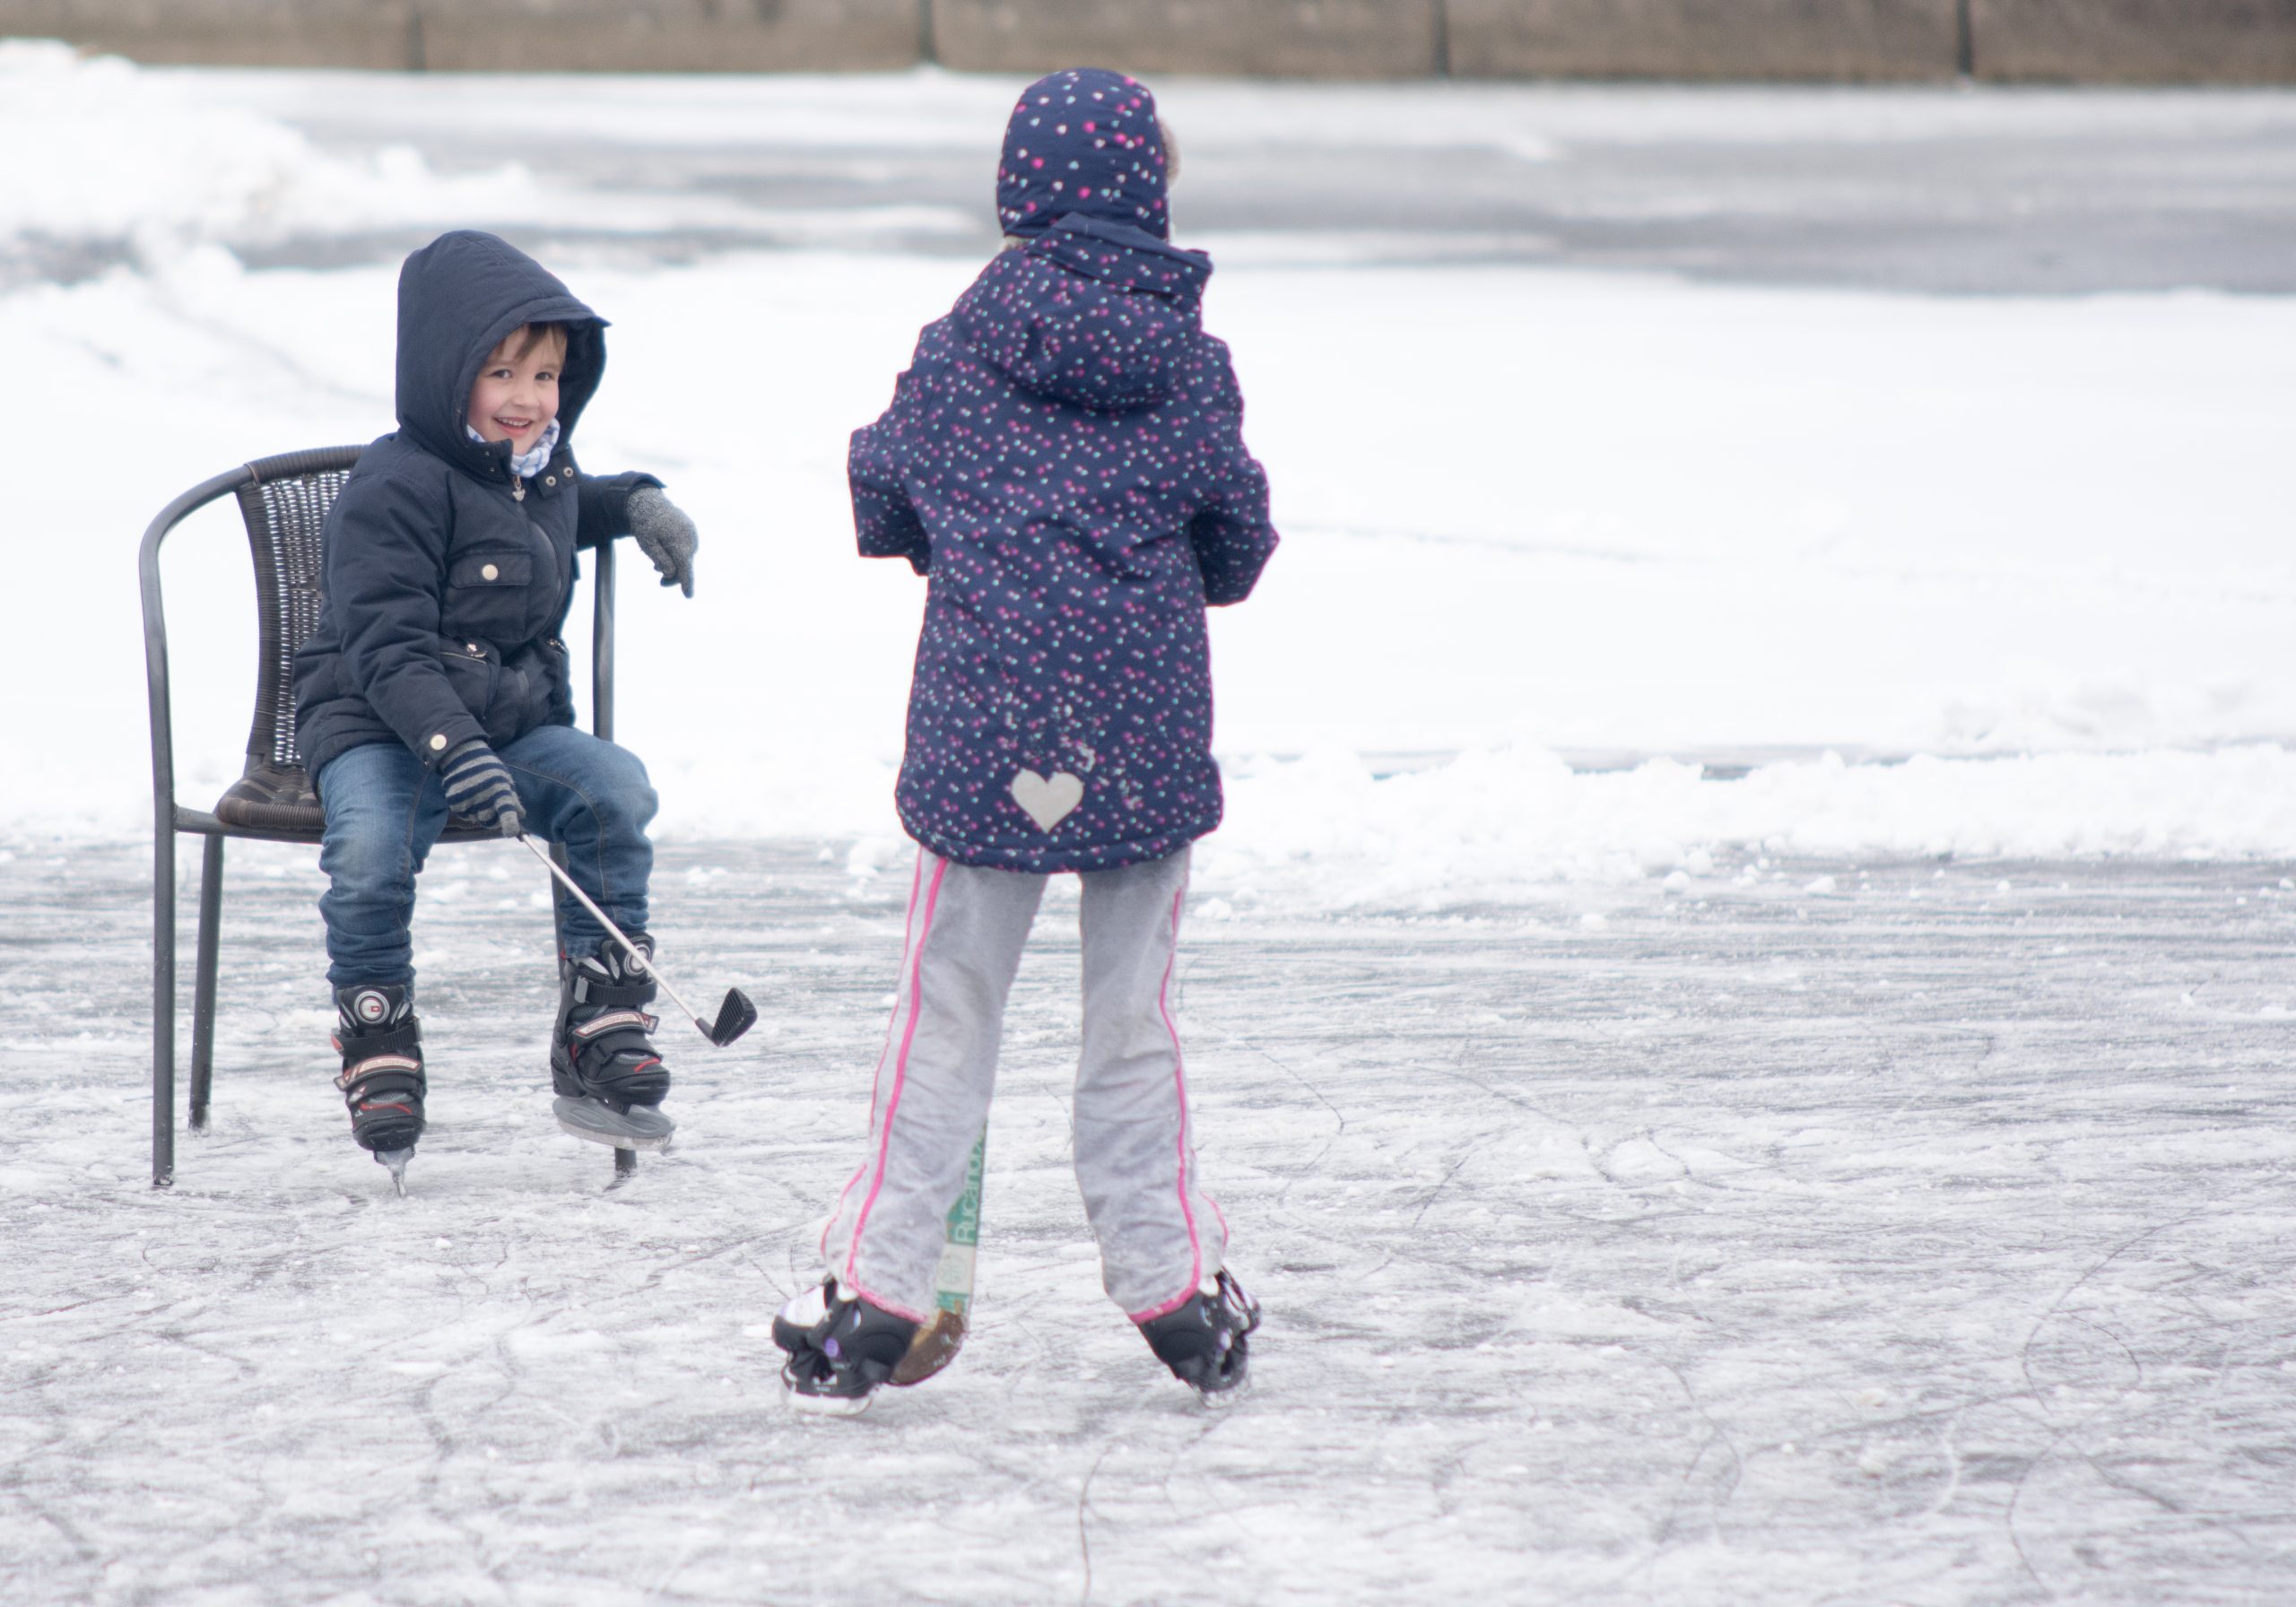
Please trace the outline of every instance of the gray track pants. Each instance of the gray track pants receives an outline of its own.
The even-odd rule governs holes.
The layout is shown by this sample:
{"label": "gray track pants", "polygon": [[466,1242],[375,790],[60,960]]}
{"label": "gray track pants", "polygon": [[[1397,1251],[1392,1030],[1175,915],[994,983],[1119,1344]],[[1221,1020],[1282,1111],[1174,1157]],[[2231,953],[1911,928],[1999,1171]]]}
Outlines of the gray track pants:
{"label": "gray track pants", "polygon": [[[876,1074],[866,1155],[840,1195],[822,1244],[827,1269],[882,1307],[923,1321],[931,1312],[946,1216],[960,1194],[993,1093],[1004,1007],[1048,877],[958,865],[921,849],[911,890],[899,992]],[[1222,1264],[1226,1225],[1196,1179],[1187,1090],[1170,999],[1188,852],[1082,877],[1083,1044],[1073,1107],[1074,1166],[1102,1257],[1104,1289],[1136,1321],[1175,1308]]]}

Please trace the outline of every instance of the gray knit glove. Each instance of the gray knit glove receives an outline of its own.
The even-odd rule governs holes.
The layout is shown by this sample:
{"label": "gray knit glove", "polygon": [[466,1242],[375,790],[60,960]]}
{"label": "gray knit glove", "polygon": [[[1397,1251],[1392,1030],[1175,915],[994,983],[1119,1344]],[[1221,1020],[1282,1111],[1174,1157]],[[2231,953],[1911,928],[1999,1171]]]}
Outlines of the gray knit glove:
{"label": "gray knit glove", "polygon": [[698,533],[692,521],[656,486],[639,486],[629,493],[626,508],[634,540],[660,574],[662,586],[679,586],[689,599],[693,595],[693,557],[698,546]]}
{"label": "gray knit glove", "polygon": [[505,838],[517,837],[524,830],[523,815],[515,782],[497,753],[483,741],[474,739],[457,745],[441,764],[440,774],[451,814],[496,828]]}

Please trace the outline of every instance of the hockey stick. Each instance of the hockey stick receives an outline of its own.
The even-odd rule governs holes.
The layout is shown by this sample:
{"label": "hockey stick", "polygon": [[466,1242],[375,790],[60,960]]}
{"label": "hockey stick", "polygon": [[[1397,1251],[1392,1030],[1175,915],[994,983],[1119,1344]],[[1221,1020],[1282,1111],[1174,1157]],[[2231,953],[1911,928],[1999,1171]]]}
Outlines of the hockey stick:
{"label": "hockey stick", "polygon": [[679,995],[666,977],[631,941],[532,836],[519,831],[517,840],[535,854],[551,873],[620,942],[631,968],[652,976],[715,1047],[726,1047],[743,1035],[758,1020],[754,1004],[737,989],[729,988],[714,1023],[708,1022]]}
{"label": "hockey stick", "polygon": [[935,1275],[935,1307],[927,1322],[919,1327],[890,1380],[894,1385],[908,1386],[926,1380],[946,1368],[955,1358],[968,1333],[978,1245],[987,1130],[985,1125],[969,1160],[965,1186],[944,1220],[944,1243]]}

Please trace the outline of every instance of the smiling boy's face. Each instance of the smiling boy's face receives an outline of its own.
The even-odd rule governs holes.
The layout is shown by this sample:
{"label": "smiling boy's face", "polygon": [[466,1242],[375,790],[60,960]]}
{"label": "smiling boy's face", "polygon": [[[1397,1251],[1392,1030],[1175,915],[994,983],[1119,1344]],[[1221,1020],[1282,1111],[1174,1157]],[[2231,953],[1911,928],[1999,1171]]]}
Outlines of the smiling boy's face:
{"label": "smiling boy's face", "polygon": [[559,411],[559,383],[567,349],[564,328],[555,325],[522,326],[495,347],[481,367],[466,404],[466,421],[488,442],[509,440],[516,455],[532,450]]}

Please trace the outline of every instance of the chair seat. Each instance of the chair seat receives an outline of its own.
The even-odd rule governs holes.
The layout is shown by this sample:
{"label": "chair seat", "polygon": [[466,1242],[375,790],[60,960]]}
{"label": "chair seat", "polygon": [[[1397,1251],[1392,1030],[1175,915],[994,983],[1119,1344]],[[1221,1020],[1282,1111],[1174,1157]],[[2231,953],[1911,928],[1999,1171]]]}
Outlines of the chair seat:
{"label": "chair seat", "polygon": [[[324,835],[325,811],[302,769],[257,761],[223,794],[212,812],[222,822],[250,832],[317,841]],[[451,819],[441,838],[447,841],[486,840],[500,836],[492,828],[457,815]]]}
{"label": "chair seat", "polygon": [[213,811],[216,818],[229,824],[259,831],[320,835],[325,826],[324,811],[306,773],[299,767],[283,767],[257,761],[223,794]]}

